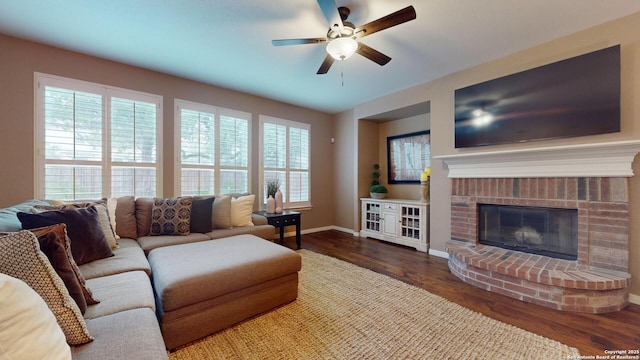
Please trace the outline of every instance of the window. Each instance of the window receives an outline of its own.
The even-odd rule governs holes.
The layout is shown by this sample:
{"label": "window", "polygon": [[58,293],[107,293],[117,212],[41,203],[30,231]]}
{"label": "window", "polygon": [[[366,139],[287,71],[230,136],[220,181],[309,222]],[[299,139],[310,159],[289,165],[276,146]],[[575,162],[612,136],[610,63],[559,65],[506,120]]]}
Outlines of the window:
{"label": "window", "polygon": [[[261,183],[268,179],[279,178],[285,208],[310,207],[310,125],[261,115],[260,120],[261,157],[262,161],[261,172]],[[266,202],[266,195],[263,188],[263,201]]]}
{"label": "window", "polygon": [[38,198],[68,200],[130,195],[154,197],[162,185],[157,176],[161,171],[158,151],[161,126],[161,96],[153,95],[70,79],[36,73],[36,117],[35,121],[37,154],[36,169],[36,194]]}
{"label": "window", "polygon": [[185,196],[236,193],[242,193],[249,192],[249,129],[251,114],[232,110],[218,108],[207,105],[194,103],[182,100],[176,100],[176,144],[181,153],[177,157],[177,164],[176,169],[180,169],[176,183],[179,187],[176,192]]}

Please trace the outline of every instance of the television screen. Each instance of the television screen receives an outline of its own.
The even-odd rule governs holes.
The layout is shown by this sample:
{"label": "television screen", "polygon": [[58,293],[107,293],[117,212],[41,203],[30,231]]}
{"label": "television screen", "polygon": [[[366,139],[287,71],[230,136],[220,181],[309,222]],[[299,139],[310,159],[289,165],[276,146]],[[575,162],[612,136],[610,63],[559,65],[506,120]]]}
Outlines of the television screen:
{"label": "television screen", "polygon": [[463,88],[455,91],[455,147],[460,148],[567,137],[573,137],[616,132],[620,132],[620,45],[612,47]]}

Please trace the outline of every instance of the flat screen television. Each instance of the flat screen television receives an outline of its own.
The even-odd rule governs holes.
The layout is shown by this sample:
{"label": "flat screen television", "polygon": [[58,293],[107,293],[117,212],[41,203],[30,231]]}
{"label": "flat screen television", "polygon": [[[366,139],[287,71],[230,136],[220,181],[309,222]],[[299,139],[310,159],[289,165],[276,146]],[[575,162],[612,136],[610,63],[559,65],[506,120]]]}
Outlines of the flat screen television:
{"label": "flat screen television", "polygon": [[616,132],[620,132],[620,45],[604,49],[467,87],[455,90],[455,148],[462,148],[557,138],[574,137]]}

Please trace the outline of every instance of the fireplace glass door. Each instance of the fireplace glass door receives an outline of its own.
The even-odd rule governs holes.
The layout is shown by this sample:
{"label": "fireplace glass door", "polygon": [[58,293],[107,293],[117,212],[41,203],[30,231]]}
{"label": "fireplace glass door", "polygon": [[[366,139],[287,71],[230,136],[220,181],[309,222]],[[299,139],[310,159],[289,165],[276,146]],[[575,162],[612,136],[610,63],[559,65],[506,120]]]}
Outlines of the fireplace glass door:
{"label": "fireplace glass door", "polygon": [[532,207],[497,205],[479,204],[479,242],[482,244],[569,260],[577,260],[577,209],[567,209]]}

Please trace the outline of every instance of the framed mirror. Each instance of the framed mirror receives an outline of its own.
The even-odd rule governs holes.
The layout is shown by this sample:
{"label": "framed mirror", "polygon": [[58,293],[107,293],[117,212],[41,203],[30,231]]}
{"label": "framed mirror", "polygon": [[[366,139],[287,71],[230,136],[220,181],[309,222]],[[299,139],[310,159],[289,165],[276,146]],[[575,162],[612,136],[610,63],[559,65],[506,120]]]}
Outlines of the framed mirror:
{"label": "framed mirror", "polygon": [[387,137],[387,147],[388,183],[391,184],[420,184],[420,176],[426,167],[430,167],[430,130],[394,136]]}

